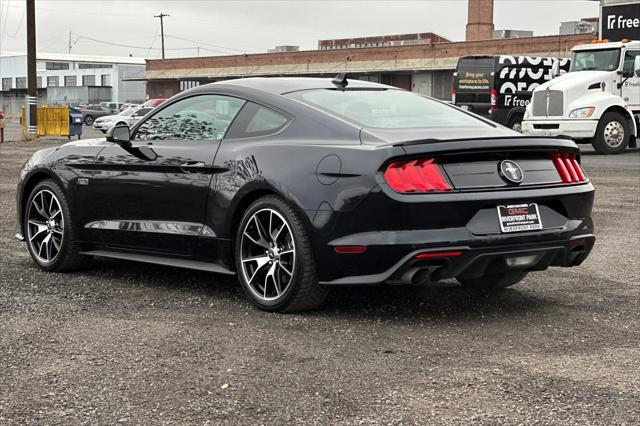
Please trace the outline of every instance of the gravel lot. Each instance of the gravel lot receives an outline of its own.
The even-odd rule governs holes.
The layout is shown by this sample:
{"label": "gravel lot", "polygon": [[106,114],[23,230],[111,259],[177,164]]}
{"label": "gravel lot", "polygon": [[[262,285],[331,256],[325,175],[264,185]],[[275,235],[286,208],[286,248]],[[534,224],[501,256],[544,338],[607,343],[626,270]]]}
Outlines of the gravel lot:
{"label": "gravel lot", "polygon": [[495,296],[473,296],[450,282],[434,287],[383,287],[335,289],[324,310],[302,315],[266,314],[251,307],[233,281],[210,274],[113,260],[96,260],[90,270],[69,274],[47,274],[35,268],[22,244],[12,238],[17,229],[15,214],[15,186],[20,165],[37,149],[58,142],[6,143],[0,149],[0,423],[20,424],[193,423],[273,424],[294,423],[404,424],[415,423],[462,424],[531,423],[554,424],[636,424],[640,423],[640,151],[608,158],[586,152],[583,161],[598,190],[594,215],[599,241],[584,266],[531,274],[522,284]]}

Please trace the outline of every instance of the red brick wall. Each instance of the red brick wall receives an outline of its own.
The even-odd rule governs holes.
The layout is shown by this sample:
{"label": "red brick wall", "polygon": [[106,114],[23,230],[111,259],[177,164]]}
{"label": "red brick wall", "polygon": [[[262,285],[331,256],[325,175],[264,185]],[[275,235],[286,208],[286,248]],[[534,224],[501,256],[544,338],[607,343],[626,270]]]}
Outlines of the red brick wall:
{"label": "red brick wall", "polygon": [[179,92],[179,82],[175,80],[169,81],[152,81],[148,82],[147,87],[147,95],[150,99],[157,98],[168,98]]}
{"label": "red brick wall", "polygon": [[597,36],[594,34],[579,34],[575,35],[549,36],[496,40],[488,40],[464,42],[436,43],[432,45],[424,45],[332,50],[320,51],[319,50],[279,53],[267,53],[240,55],[160,59],[147,60],[147,70],[159,70],[213,68],[243,66],[261,66],[275,64],[292,65],[319,62],[342,62],[346,60],[357,61],[422,58],[453,57],[476,54],[524,54],[534,52],[545,53],[549,55],[556,55],[560,52],[567,52],[575,45],[589,42]]}
{"label": "red brick wall", "polygon": [[319,40],[318,45],[319,47],[323,46],[359,44],[369,42],[383,42],[394,41],[417,40],[419,39],[424,40],[429,40],[433,43],[440,42],[448,42],[449,40],[433,33],[420,33],[418,34],[403,34],[379,36],[363,37],[343,39],[337,39]]}
{"label": "red brick wall", "polygon": [[494,27],[493,20],[493,14],[494,0],[468,0],[468,22],[466,28],[466,41],[485,40],[492,40]]}

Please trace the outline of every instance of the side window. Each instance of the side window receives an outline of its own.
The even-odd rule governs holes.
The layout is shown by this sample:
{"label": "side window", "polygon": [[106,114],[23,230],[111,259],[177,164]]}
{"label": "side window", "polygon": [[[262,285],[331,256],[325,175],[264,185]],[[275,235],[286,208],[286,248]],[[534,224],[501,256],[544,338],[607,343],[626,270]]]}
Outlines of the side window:
{"label": "side window", "polygon": [[640,51],[627,51],[624,58],[623,71],[624,74],[627,75],[633,74],[635,57],[639,55],[640,55]]}
{"label": "side window", "polygon": [[140,118],[144,116],[148,113],[154,109],[152,108],[140,108],[133,113],[132,117],[135,118]]}
{"label": "side window", "polygon": [[287,117],[271,109],[249,102],[248,102],[237,117],[229,131],[227,138],[233,139],[238,138],[244,138],[269,135],[277,132],[283,128],[289,121]]}
{"label": "side window", "polygon": [[135,139],[140,140],[220,140],[224,137],[231,123],[245,101],[237,98],[219,95],[197,95],[176,102],[158,112],[143,122],[136,132]]}

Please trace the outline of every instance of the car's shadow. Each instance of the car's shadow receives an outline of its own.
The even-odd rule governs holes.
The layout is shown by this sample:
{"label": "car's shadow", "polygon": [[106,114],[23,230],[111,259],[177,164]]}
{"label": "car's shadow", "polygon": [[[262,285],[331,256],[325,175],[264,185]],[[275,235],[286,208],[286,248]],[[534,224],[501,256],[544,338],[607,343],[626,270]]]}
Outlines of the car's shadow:
{"label": "car's shadow", "polygon": [[[390,320],[428,318],[435,321],[468,320],[474,319],[519,316],[526,312],[547,308],[555,303],[552,299],[543,297],[539,294],[521,290],[517,287],[494,292],[469,291],[452,280],[421,286],[404,286],[390,285],[333,287],[324,305],[319,310],[295,315],[343,317],[372,317]],[[235,278],[205,272],[110,259],[95,259],[90,269],[83,273],[89,276],[99,278],[101,283],[110,279],[125,280],[156,291],[156,296],[164,291],[173,295],[178,291],[236,305],[244,312],[247,302]],[[256,307],[256,314],[273,315],[261,312]]]}

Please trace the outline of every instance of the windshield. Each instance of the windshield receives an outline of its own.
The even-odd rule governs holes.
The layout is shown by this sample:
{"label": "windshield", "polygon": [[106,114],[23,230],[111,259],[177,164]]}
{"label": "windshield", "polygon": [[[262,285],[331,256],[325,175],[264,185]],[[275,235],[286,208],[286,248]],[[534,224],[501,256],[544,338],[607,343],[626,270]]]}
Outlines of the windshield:
{"label": "windshield", "polygon": [[116,115],[123,116],[130,116],[139,108],[135,108],[131,107],[124,110],[118,114]]}
{"label": "windshield", "polygon": [[295,92],[286,95],[302,102],[338,116],[363,127],[372,128],[400,129],[415,128],[455,127],[484,127],[489,125],[482,121],[454,107],[407,91],[382,89],[368,90],[347,90],[321,89]]}
{"label": "windshield", "polygon": [[459,60],[456,71],[457,75],[455,78],[457,85],[457,91],[467,90],[472,91],[486,91],[488,96],[488,91],[492,88],[493,76],[492,74],[495,69],[495,58],[473,57],[466,57]]}
{"label": "windshield", "polygon": [[595,70],[606,71],[613,71],[619,68],[620,49],[603,49],[599,50],[591,50],[577,51],[573,52],[571,63],[570,72],[579,71]]}

